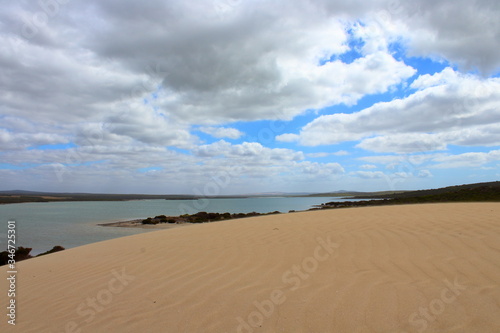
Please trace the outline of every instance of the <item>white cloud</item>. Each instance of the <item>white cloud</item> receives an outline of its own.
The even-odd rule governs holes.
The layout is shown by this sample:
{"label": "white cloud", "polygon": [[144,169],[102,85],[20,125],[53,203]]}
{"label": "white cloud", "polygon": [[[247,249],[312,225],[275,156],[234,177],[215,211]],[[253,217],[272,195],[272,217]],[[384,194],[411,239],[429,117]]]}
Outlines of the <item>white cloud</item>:
{"label": "white cloud", "polygon": [[438,73],[432,74],[434,75],[428,74],[422,75],[415,79],[410,86],[411,88],[416,89],[422,90],[428,88],[436,86],[440,86],[456,82],[457,77],[457,73],[451,68],[447,67],[442,71]]}
{"label": "white cloud", "polygon": [[341,174],[345,172],[344,168],[338,163],[321,163],[306,161],[297,164],[303,173],[317,176],[321,176]]}
{"label": "white cloud", "polygon": [[158,113],[151,109],[139,104],[132,104],[128,112],[112,115],[105,119],[105,125],[104,129],[119,136],[128,137],[143,143],[155,145],[168,146],[175,146],[183,148],[188,148],[197,142],[197,138],[192,135],[186,125],[171,119],[167,115]]}
{"label": "white cloud", "polygon": [[413,133],[409,134],[402,134],[388,135],[365,139],[359,144],[356,147],[375,152],[386,152],[405,153],[420,152],[442,150],[446,150],[447,146],[445,141],[439,140],[440,136],[422,133],[416,134]]}
{"label": "white cloud", "polygon": [[[339,163],[315,163],[303,160],[303,153],[287,149],[271,149],[256,143],[246,143],[234,145],[222,140],[213,144],[201,146],[193,150],[193,154],[182,154],[163,147],[154,147],[137,142],[133,145],[115,146],[89,146],[64,150],[37,150],[7,153],[4,157],[16,165],[22,163],[31,163],[37,166],[24,170],[3,170],[0,179],[8,187],[15,183],[7,175],[24,179],[16,186],[21,186],[24,181],[32,181],[44,174],[43,180],[36,183],[45,190],[59,188],[70,189],[75,187],[90,190],[89,184],[93,182],[94,191],[109,192],[112,187],[115,191],[125,191],[128,183],[133,182],[137,191],[162,193],[169,192],[195,193],[196,189],[203,194],[203,187],[217,178],[224,186],[219,189],[222,193],[242,193],[258,189],[276,190],[276,187],[293,186],[321,179],[322,185],[345,172]],[[156,167],[156,172],[138,173],[137,169]]]}
{"label": "white cloud", "polygon": [[442,151],[447,150],[448,144],[452,144],[466,146],[496,146],[500,144],[500,123],[488,125],[480,125],[468,128],[463,128],[447,131],[445,129],[440,133],[431,134],[423,133],[414,133],[386,135],[365,139],[360,142],[356,147],[375,152],[387,153],[391,152],[404,154],[409,153],[433,151]]}
{"label": "white cloud", "polygon": [[244,133],[234,128],[218,127],[201,127],[199,130],[216,138],[222,138],[237,139],[244,135]]}
{"label": "white cloud", "polygon": [[[273,161],[297,161],[305,159],[303,153],[288,149],[276,148],[272,149],[263,146],[259,143],[255,142],[245,142],[241,144],[233,145],[223,140],[211,144],[198,146],[193,149],[193,153],[197,156],[204,157],[217,157],[223,156],[232,159],[238,159],[243,164],[250,162],[261,164],[273,163]],[[235,163],[233,161],[228,163]]]}
{"label": "white cloud", "polygon": [[[464,75],[447,69],[440,73],[430,76],[420,77],[415,85],[420,90],[406,98],[376,104],[359,112],[347,114],[322,115],[301,129],[299,141],[302,145],[314,146],[340,143],[346,141],[362,140],[358,147],[379,152],[414,152],[446,149],[446,144],[471,144],[496,145],[500,144],[499,137],[491,130],[500,124],[500,78],[482,79],[472,75]],[[467,140],[463,138],[464,129],[471,135]],[[484,135],[484,128],[488,128],[491,135]]]}
{"label": "white cloud", "polygon": [[42,133],[13,133],[1,128],[0,129],[0,149],[5,150],[16,150],[43,145],[61,144],[68,143],[68,140],[64,136],[56,134]]}
{"label": "white cloud", "polygon": [[361,165],[360,168],[363,169],[368,170],[372,169],[376,169],[377,167],[376,165],[368,164],[364,164],[366,165]]}
{"label": "white cloud", "polygon": [[308,157],[315,158],[319,158],[326,157],[331,155],[331,153],[321,152],[319,153],[310,153],[305,155]]}
{"label": "white cloud", "polygon": [[[8,108],[20,115],[31,114],[36,107],[38,118],[56,117],[66,110],[66,120],[100,120],[99,115],[117,102],[149,99],[154,92],[156,96],[153,103],[172,118],[198,124],[216,124],[226,121],[268,119],[289,119],[309,109],[315,109],[334,104],[345,103],[352,104],[364,95],[386,91],[391,86],[412,75],[414,69],[395,60],[385,52],[373,52],[351,64],[347,64],[337,61],[318,66],[319,61],[348,51],[345,16],[326,15],[317,5],[279,2],[272,6],[263,3],[239,4],[233,14],[236,19],[210,20],[210,12],[218,9],[199,3],[163,2],[155,1],[139,6],[132,2],[90,2],[73,2],[64,8],[64,13],[53,18],[32,39],[24,39],[18,24],[4,27],[0,39],[5,46],[15,34],[22,40],[13,51],[3,47],[3,58],[8,59],[0,86],[10,97],[2,101]],[[7,21],[24,14],[28,18],[41,9],[35,6],[13,5],[4,16]]]}
{"label": "white cloud", "polygon": [[310,153],[305,156],[309,157],[314,158],[319,158],[331,156],[345,156],[350,154],[346,151],[342,150],[339,151],[335,152],[324,152],[314,153]]}
{"label": "white cloud", "polygon": [[367,13],[363,20],[364,26],[355,33],[367,40],[364,50],[386,49],[389,42],[399,39],[409,48],[410,55],[415,56],[432,57],[437,60],[447,60],[465,70],[478,69],[486,74],[490,74],[498,70],[500,66],[499,34],[500,24],[497,18],[500,12],[500,8],[495,0],[483,0],[475,2],[464,0],[447,0],[434,3],[423,0],[415,1],[374,1],[375,9],[367,7]]}
{"label": "white cloud", "polygon": [[410,54],[419,56],[431,54],[459,65],[465,69],[477,68],[485,73],[492,73],[500,67],[500,51],[498,47],[500,42],[498,32],[500,28],[500,23],[497,19],[500,9],[496,0],[482,0],[473,3],[465,0],[457,1],[441,1],[437,3],[422,1],[415,2],[420,9],[413,13],[405,9],[406,13],[410,18],[405,20],[407,30],[406,35],[409,40]]}
{"label": "white cloud", "polygon": [[474,167],[478,167],[486,164],[491,162],[500,161],[500,150],[494,150],[487,153],[479,152],[475,152],[465,153],[457,155],[452,155],[438,157],[434,161],[438,163],[432,167],[435,168],[453,168]]}
{"label": "white cloud", "polygon": [[349,174],[365,179],[376,179],[385,178],[386,176],[383,172],[379,171],[355,171],[357,172],[352,172]]}
{"label": "white cloud", "polygon": [[[193,132],[199,129],[217,138],[240,139],[244,134],[229,126],[233,122],[273,119],[290,120],[299,115],[323,114],[302,129],[301,133],[287,133],[276,136],[277,141],[315,146],[355,140],[358,148],[375,152],[404,154],[447,149],[451,145],[494,147],[500,145],[500,78],[484,78],[500,68],[499,11],[498,1],[445,0],[441,2],[376,0],[328,1],[205,1],[153,0],[142,3],[130,0],[76,1],[65,4],[43,24],[32,21],[36,14],[43,13],[43,3],[7,2],[0,13],[0,107],[0,144],[2,159],[17,166],[33,164],[33,169],[2,171],[2,186],[43,183],[39,188],[91,189],[91,185],[130,192],[129,186],[157,186],[168,183],[179,190],[203,180],[217,170],[235,169],[234,187],[256,184],[246,178],[273,178],[268,184],[285,186],[292,181],[310,181],[314,175],[339,175],[343,166],[308,162],[305,157],[344,156],[347,152],[305,154],[297,150],[268,148],[263,143],[249,142],[233,145],[223,140],[204,146]],[[376,105],[352,114],[325,115],[323,108],[340,104],[354,105],[366,95],[383,93],[406,85],[416,70],[391,53],[394,41],[410,54],[452,63],[460,69],[478,68],[484,77],[461,74],[451,69],[432,75],[421,75],[405,92],[406,98]],[[449,154],[426,155],[418,166],[427,168],[487,163],[496,155],[490,152],[457,157]],[[384,159],[411,165],[420,155],[388,156],[367,157],[366,163],[385,164]],[[54,180],[54,166],[65,165],[74,175],[61,184]],[[26,149],[35,145],[75,143],[76,148],[52,150]],[[349,41],[356,41],[360,57],[342,63],[341,54],[351,51]],[[137,175],[136,168],[161,167],[156,173]],[[177,153],[167,147],[183,148],[186,154]],[[391,165],[400,176],[406,173]]]}
{"label": "white cloud", "polygon": [[350,153],[344,150],[339,150],[341,151],[334,152],[333,155],[338,156],[345,156],[350,154]]}
{"label": "white cloud", "polygon": [[413,172],[418,171],[417,173],[423,172],[420,176],[428,174],[427,169],[447,169],[469,167],[481,167],[489,163],[500,161],[500,150],[492,150],[488,152],[473,152],[458,154],[441,153],[429,154],[395,155],[390,155],[368,156],[359,158],[359,160],[383,165],[390,170],[410,170]]}
{"label": "white cloud", "polygon": [[298,135],[289,133],[285,133],[287,134],[284,134],[276,136],[276,140],[282,142],[293,142],[298,141],[300,137]]}
{"label": "white cloud", "polygon": [[421,178],[426,178],[433,177],[432,173],[428,170],[424,170],[426,169],[422,170],[419,170],[417,176]]}

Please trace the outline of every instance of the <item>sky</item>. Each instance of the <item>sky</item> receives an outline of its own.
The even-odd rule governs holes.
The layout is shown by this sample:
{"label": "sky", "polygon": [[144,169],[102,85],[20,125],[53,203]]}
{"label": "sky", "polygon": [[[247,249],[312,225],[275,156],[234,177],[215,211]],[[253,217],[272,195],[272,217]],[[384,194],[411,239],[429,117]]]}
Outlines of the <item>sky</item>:
{"label": "sky", "polygon": [[60,192],[183,194],[212,195],[276,192],[303,192],[409,190],[500,180],[500,2],[496,0],[447,0],[439,1],[357,0],[343,1],[309,0],[207,0],[199,1],[61,0],[21,1],[3,1],[0,19],[0,190],[26,190]]}

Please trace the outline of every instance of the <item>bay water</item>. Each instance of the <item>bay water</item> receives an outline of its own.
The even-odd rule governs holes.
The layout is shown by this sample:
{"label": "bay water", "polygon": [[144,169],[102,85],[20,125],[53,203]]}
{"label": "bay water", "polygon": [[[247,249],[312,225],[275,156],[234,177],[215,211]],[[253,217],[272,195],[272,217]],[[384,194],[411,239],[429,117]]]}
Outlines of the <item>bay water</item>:
{"label": "bay water", "polygon": [[316,205],[331,201],[341,201],[346,199],[324,197],[254,197],[250,198],[235,198],[184,200],[145,200],[123,201],[93,201],[69,202],[25,203],[0,205],[0,251],[7,249],[7,221],[16,220],[16,246],[32,247],[32,254],[38,254],[49,250],[56,245],[60,245],[66,248],[70,248],[96,242],[124,236],[154,231],[150,229],[97,226],[101,223],[121,221],[165,215],[176,216],[183,214],[193,214],[200,211],[224,213],[247,213],[251,212],[266,213],[274,211],[279,211],[285,213],[291,210],[306,210]]}

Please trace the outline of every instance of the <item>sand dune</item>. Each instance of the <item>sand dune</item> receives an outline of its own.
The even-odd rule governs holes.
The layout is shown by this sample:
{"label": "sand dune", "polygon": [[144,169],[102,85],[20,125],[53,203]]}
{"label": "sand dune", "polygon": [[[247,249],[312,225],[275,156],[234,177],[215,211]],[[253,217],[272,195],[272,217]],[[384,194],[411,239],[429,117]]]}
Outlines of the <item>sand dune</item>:
{"label": "sand dune", "polygon": [[[190,226],[126,237],[80,247],[19,263],[18,268],[17,326],[8,326],[4,314],[0,327],[1,332],[327,332],[500,332],[500,203],[467,203],[463,204],[439,204],[375,207],[318,211],[268,216]],[[1,278],[0,285],[2,295],[8,288],[6,278]],[[2,296],[2,309],[7,308],[6,297]],[[5,266],[0,272],[7,277]]]}

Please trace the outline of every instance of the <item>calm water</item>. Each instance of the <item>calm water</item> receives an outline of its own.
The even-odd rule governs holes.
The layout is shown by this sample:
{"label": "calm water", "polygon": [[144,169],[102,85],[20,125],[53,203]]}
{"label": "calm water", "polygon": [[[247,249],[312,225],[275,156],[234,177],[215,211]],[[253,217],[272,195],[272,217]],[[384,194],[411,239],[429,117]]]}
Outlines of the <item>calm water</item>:
{"label": "calm water", "polygon": [[137,228],[122,228],[100,227],[95,224],[103,222],[121,221],[165,214],[174,216],[186,213],[192,214],[201,211],[214,212],[247,213],[253,211],[263,213],[274,211],[288,212],[290,210],[306,210],[317,204],[340,200],[336,198],[258,198],[182,200],[150,200],[103,202],[65,202],[31,203],[0,205],[1,226],[0,231],[0,249],[4,250],[6,246],[7,221],[13,218],[16,222],[17,246],[33,247],[32,254],[37,254],[50,249],[57,244],[69,248],[109,239],[151,231]]}

